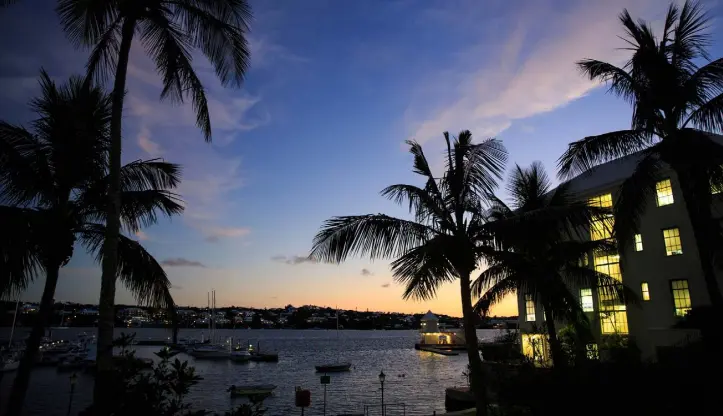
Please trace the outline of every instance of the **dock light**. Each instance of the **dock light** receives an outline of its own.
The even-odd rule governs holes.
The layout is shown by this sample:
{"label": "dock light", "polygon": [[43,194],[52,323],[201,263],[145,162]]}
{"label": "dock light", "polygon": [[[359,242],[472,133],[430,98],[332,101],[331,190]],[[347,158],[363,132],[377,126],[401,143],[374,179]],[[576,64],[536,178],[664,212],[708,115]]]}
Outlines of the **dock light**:
{"label": "dock light", "polygon": [[381,410],[382,416],[385,416],[386,412],[385,413],[384,402],[384,384],[386,376],[383,372],[383,370],[382,370],[379,375],[379,379],[381,386]]}

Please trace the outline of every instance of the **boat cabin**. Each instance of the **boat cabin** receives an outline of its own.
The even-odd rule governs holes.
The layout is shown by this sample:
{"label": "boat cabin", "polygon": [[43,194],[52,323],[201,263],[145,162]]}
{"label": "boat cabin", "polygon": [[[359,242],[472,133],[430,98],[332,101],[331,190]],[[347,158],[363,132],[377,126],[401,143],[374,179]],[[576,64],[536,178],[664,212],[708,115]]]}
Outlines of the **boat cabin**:
{"label": "boat cabin", "polygon": [[454,329],[445,329],[440,327],[439,318],[430,311],[428,311],[421,319],[420,333],[421,337],[420,342],[421,345],[464,345],[465,342],[463,334]]}

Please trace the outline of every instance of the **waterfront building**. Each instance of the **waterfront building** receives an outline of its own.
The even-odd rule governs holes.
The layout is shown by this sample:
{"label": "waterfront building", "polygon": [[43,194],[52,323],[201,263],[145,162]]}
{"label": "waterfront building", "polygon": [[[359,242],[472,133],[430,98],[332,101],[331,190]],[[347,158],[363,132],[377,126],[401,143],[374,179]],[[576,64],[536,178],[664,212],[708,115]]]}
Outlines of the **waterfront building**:
{"label": "waterfront building", "polygon": [[[680,328],[676,326],[693,307],[711,305],[697,252],[697,246],[677,177],[671,169],[662,169],[659,175],[654,192],[648,196],[647,205],[630,245],[618,248],[618,253],[594,256],[590,253],[587,260],[589,266],[622,282],[637,293],[639,304],[623,304],[614,297],[599,293],[595,287],[580,287],[570,288],[590,321],[596,343],[588,345],[588,355],[597,355],[598,348],[612,342],[633,342],[640,350],[643,360],[656,360],[662,354],[673,351],[676,347],[699,337],[697,330]],[[580,175],[570,181],[570,191],[595,206],[612,207],[617,196],[617,191],[624,180],[632,175],[641,156],[634,154],[599,166]],[[549,353],[544,328],[544,314],[541,305],[534,302],[529,294],[518,292],[519,327],[521,332],[523,353],[538,361],[549,361]],[[588,239],[610,239],[610,227],[615,219],[611,217],[591,224]],[[718,217],[723,210],[723,193],[713,188],[713,215]],[[716,136],[715,140],[723,145],[723,136]],[[718,273],[719,286],[723,287],[723,280]]]}
{"label": "waterfront building", "polygon": [[452,346],[457,345],[465,345],[465,339],[462,331],[458,331],[454,329],[441,329],[438,317],[429,310],[421,319],[420,331],[420,341],[419,345],[425,345],[429,346],[438,345]]}

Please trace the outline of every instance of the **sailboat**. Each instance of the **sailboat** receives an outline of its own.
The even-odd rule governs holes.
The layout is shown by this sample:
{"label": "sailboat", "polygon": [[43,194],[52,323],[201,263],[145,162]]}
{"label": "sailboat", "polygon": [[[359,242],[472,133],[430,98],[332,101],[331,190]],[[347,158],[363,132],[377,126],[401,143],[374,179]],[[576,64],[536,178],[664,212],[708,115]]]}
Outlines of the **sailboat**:
{"label": "sailboat", "polygon": [[[8,372],[17,370],[19,365],[19,361],[15,355],[12,355],[4,358],[0,356],[0,373]],[[14,335],[19,305],[19,294],[16,302],[13,320],[10,335],[10,339],[8,345],[8,349],[11,350],[12,348],[13,337]]]}
{"label": "sailboat", "polygon": [[227,359],[231,356],[231,351],[225,347],[214,343],[216,334],[215,333],[215,308],[216,304],[215,295],[215,289],[208,296],[209,321],[210,339],[210,343],[205,343],[192,349],[192,350],[187,353],[197,359]]}
{"label": "sailboat", "polygon": [[[325,373],[332,372],[341,372],[350,371],[352,364],[348,362],[342,362],[338,361],[331,363],[327,363],[315,366],[316,371]],[[339,313],[337,308],[336,315],[336,324],[337,344],[339,339]]]}

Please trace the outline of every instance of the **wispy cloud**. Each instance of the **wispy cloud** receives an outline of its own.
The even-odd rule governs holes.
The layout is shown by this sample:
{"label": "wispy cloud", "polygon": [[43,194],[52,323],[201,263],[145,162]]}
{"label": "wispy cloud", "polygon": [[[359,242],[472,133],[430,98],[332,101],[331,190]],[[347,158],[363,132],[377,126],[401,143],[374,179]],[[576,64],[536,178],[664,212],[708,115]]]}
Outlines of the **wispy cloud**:
{"label": "wispy cloud", "polygon": [[150,238],[148,235],[148,234],[141,230],[139,230],[135,232],[135,234],[136,238],[140,241],[146,241],[150,239]]}
{"label": "wispy cloud", "polygon": [[152,157],[157,157],[161,156],[163,152],[161,146],[156,142],[151,139],[151,133],[149,129],[145,126],[141,126],[140,130],[137,137],[137,141],[140,148],[147,154]]}
{"label": "wispy cloud", "polygon": [[309,59],[292,52],[283,46],[274,42],[270,38],[262,36],[260,37],[254,36],[249,37],[249,46],[252,58],[253,56],[254,67],[259,68],[267,67],[272,64],[278,64],[279,62],[304,63],[309,62]]}
{"label": "wispy cloud", "polygon": [[373,272],[368,269],[364,268],[361,271],[361,275],[366,277],[367,276],[373,276],[374,274]]}
{"label": "wispy cloud", "polygon": [[210,227],[206,228],[202,228],[202,230],[206,235],[205,240],[209,242],[217,242],[225,238],[235,238],[245,236],[251,232],[249,228],[237,227],[228,227],[224,228],[216,227]]}
{"label": "wispy cloud", "polygon": [[[613,0],[608,2],[580,2],[570,12],[561,13],[554,7],[532,7],[517,17],[517,24],[505,24],[514,28],[502,45],[482,54],[478,46],[470,47],[470,53],[461,53],[457,67],[440,71],[425,81],[424,88],[446,93],[433,102],[443,104],[433,108],[429,107],[429,95],[421,92],[410,105],[405,116],[411,136],[422,142],[440,136],[443,131],[457,132],[462,129],[470,129],[479,137],[492,136],[504,131],[517,120],[551,111],[583,96],[599,85],[579,75],[575,62],[583,58],[590,57],[611,62],[620,62],[626,51],[621,51],[622,41],[617,37],[622,31],[616,14],[624,7],[631,7],[631,13],[639,14],[655,1],[643,0],[631,6],[622,0]],[[532,51],[526,41],[533,38],[537,40]],[[535,26],[544,21],[544,28]]]}
{"label": "wispy cloud", "polygon": [[392,285],[389,283],[384,283],[386,284],[382,284],[381,287],[384,288],[388,288]]}
{"label": "wispy cloud", "polygon": [[162,261],[160,265],[171,267],[206,267],[204,264],[198,261],[186,259],[187,258],[178,257],[176,258],[169,258]]}
{"label": "wispy cloud", "polygon": [[298,256],[296,255],[292,256],[288,256],[279,255],[271,257],[271,260],[291,265],[297,265],[307,263],[317,263],[319,262],[307,256]]}

